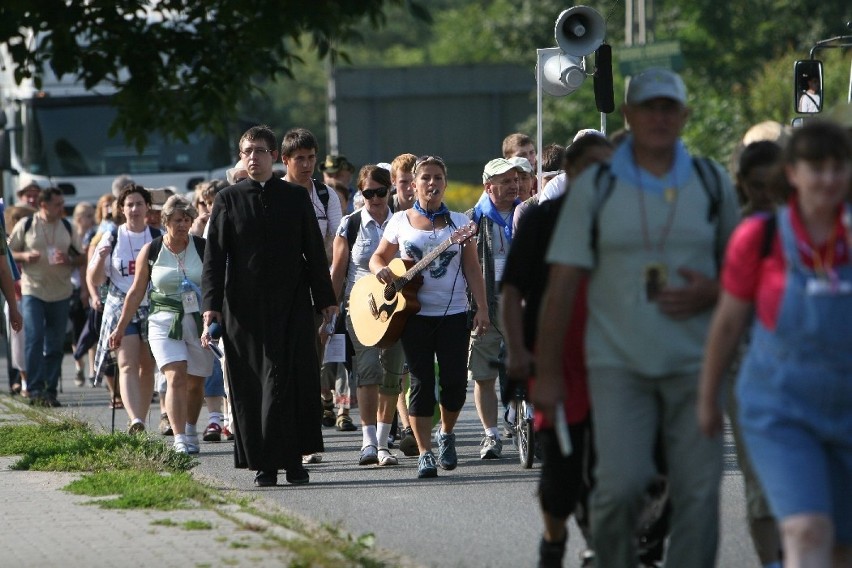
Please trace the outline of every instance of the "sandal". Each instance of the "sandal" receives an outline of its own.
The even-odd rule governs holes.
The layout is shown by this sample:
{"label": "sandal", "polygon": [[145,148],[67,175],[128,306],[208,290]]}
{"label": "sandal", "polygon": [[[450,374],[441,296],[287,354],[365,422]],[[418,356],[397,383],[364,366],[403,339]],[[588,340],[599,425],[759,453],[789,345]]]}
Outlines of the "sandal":
{"label": "sandal", "polygon": [[339,431],[356,431],[357,429],[353,422],[351,418],[348,414],[342,414],[337,417],[336,422],[336,429]]}
{"label": "sandal", "polygon": [[124,407],[123,403],[120,397],[115,399],[108,402],[108,406],[109,408],[118,409],[123,409]]}
{"label": "sandal", "polygon": [[334,403],[332,398],[327,401],[323,399],[322,402],[323,411],[322,416],[322,426],[328,427],[335,426],[335,422],[336,418],[334,412]]}
{"label": "sandal", "polygon": [[16,395],[21,394],[22,389],[22,385],[19,383],[15,383],[11,385],[10,389],[12,396]]}
{"label": "sandal", "polygon": [[398,458],[389,452],[389,450],[384,448],[379,448],[378,453],[378,466],[391,466],[398,465]]}

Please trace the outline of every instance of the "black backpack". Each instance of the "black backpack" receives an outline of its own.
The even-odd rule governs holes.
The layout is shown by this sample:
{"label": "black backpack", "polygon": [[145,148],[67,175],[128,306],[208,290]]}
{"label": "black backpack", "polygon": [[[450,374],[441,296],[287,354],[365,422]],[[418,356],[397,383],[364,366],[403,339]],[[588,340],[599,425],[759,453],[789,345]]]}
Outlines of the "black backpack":
{"label": "black backpack", "polygon": [[359,209],[348,216],[346,230],[346,236],[348,243],[350,253],[357,238],[361,221],[361,210]]}
{"label": "black backpack", "polygon": [[[61,218],[62,223],[69,235],[73,239],[73,230],[70,222],[65,217]],[[33,224],[33,215],[29,215],[26,219],[24,227],[24,233],[26,234],[31,228]],[[75,255],[79,255],[81,253],[73,246],[73,242],[70,246],[69,252]]]}

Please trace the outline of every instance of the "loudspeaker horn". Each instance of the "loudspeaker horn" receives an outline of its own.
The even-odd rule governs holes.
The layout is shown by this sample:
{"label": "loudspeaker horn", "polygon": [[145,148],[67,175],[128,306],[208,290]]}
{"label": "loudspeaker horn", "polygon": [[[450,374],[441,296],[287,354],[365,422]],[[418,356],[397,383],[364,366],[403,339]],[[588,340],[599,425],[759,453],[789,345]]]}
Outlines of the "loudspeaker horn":
{"label": "loudspeaker horn", "polygon": [[542,68],[542,90],[549,95],[558,97],[565,96],[573,92],[582,85],[586,77],[582,58],[567,55],[560,53],[554,48],[552,53],[544,54],[541,60]]}
{"label": "loudspeaker horn", "polygon": [[585,56],[595,51],[602,43],[605,37],[605,21],[599,12],[592,8],[580,5],[572,7],[562,12],[557,19],[555,25],[555,37],[557,44],[566,54],[576,56]]}

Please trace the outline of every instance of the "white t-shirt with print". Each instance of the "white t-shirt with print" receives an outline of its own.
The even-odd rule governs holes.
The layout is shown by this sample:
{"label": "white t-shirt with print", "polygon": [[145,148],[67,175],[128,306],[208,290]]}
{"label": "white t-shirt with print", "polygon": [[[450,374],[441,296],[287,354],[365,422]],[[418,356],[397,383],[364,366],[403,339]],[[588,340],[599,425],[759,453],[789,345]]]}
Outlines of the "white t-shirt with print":
{"label": "white t-shirt with print", "polygon": [[[142,232],[133,232],[128,230],[126,225],[120,225],[117,230],[116,242],[110,255],[108,255],[105,267],[105,275],[117,288],[123,292],[127,293],[132,285],[135,273],[135,263],[138,253],[145,244],[151,242],[152,238],[149,228],[146,226]],[[90,266],[94,265],[99,257],[99,252],[105,247],[110,245],[110,234],[106,233],[100,240],[90,262]]]}
{"label": "white t-shirt with print", "polygon": [[[425,280],[417,295],[421,305],[419,315],[430,316],[439,316],[457,314],[465,311],[467,306],[466,283],[461,268],[462,246],[453,244],[443,252],[426,268],[421,273]],[[456,229],[465,226],[469,220],[463,213],[451,212],[451,226],[434,231],[417,229],[411,226],[406,210],[394,214],[384,231],[383,238],[389,242],[399,246],[400,257],[407,260],[419,261],[451,236]]]}

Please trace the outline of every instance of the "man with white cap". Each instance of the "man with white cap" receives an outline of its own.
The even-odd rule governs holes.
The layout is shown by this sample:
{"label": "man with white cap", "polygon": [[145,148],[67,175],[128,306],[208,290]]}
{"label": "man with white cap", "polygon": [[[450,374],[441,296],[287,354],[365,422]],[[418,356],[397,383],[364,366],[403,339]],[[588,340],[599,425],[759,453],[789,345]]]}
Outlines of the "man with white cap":
{"label": "man with white cap", "polygon": [[532,165],[527,158],[514,156],[507,159],[510,163],[514,165],[518,173],[519,185],[519,193],[518,197],[521,202],[525,201],[531,197],[534,183],[535,176]]}
{"label": "man with white cap", "polygon": [[552,419],[562,406],[562,340],[580,281],[588,274],[588,320],[585,343],[597,459],[591,515],[596,566],[629,567],[637,565],[635,531],[645,489],[657,474],[653,453],[658,437],[665,457],[673,513],[666,567],[714,567],[718,536],[718,505],[721,470],[721,438],[705,438],[699,431],[695,410],[704,339],[718,291],[718,256],[738,220],[736,196],[724,170],[717,164],[690,156],[679,137],[688,117],[685,85],[677,73],[653,67],[631,79],[622,111],[632,133],[614,154],[610,163],[590,167],[574,181],[546,256],[551,268],[539,318],[537,365],[538,376],[532,395],[537,408]]}
{"label": "man with white cap", "polygon": [[17,205],[26,205],[34,209],[38,209],[38,202],[39,196],[43,187],[37,180],[27,175],[21,174],[19,181],[19,188],[16,193],[17,199]]}
{"label": "man with white cap", "polygon": [[[490,160],[484,167],[483,176],[484,192],[474,208],[465,213],[478,225],[476,244],[480,266],[485,281],[488,306],[477,306],[470,299],[473,310],[488,310],[492,323],[497,321],[497,309],[499,302],[499,288],[512,237],[513,215],[519,202],[519,167],[504,157]],[[485,335],[471,335],[468,366],[468,378],[475,383],[474,398],[478,414],[485,432],[481,445],[480,455],[482,459],[496,459],[501,457],[502,443],[497,425],[497,413],[498,403],[495,388],[498,372],[492,363],[499,359],[503,346],[503,335],[496,325]]]}

